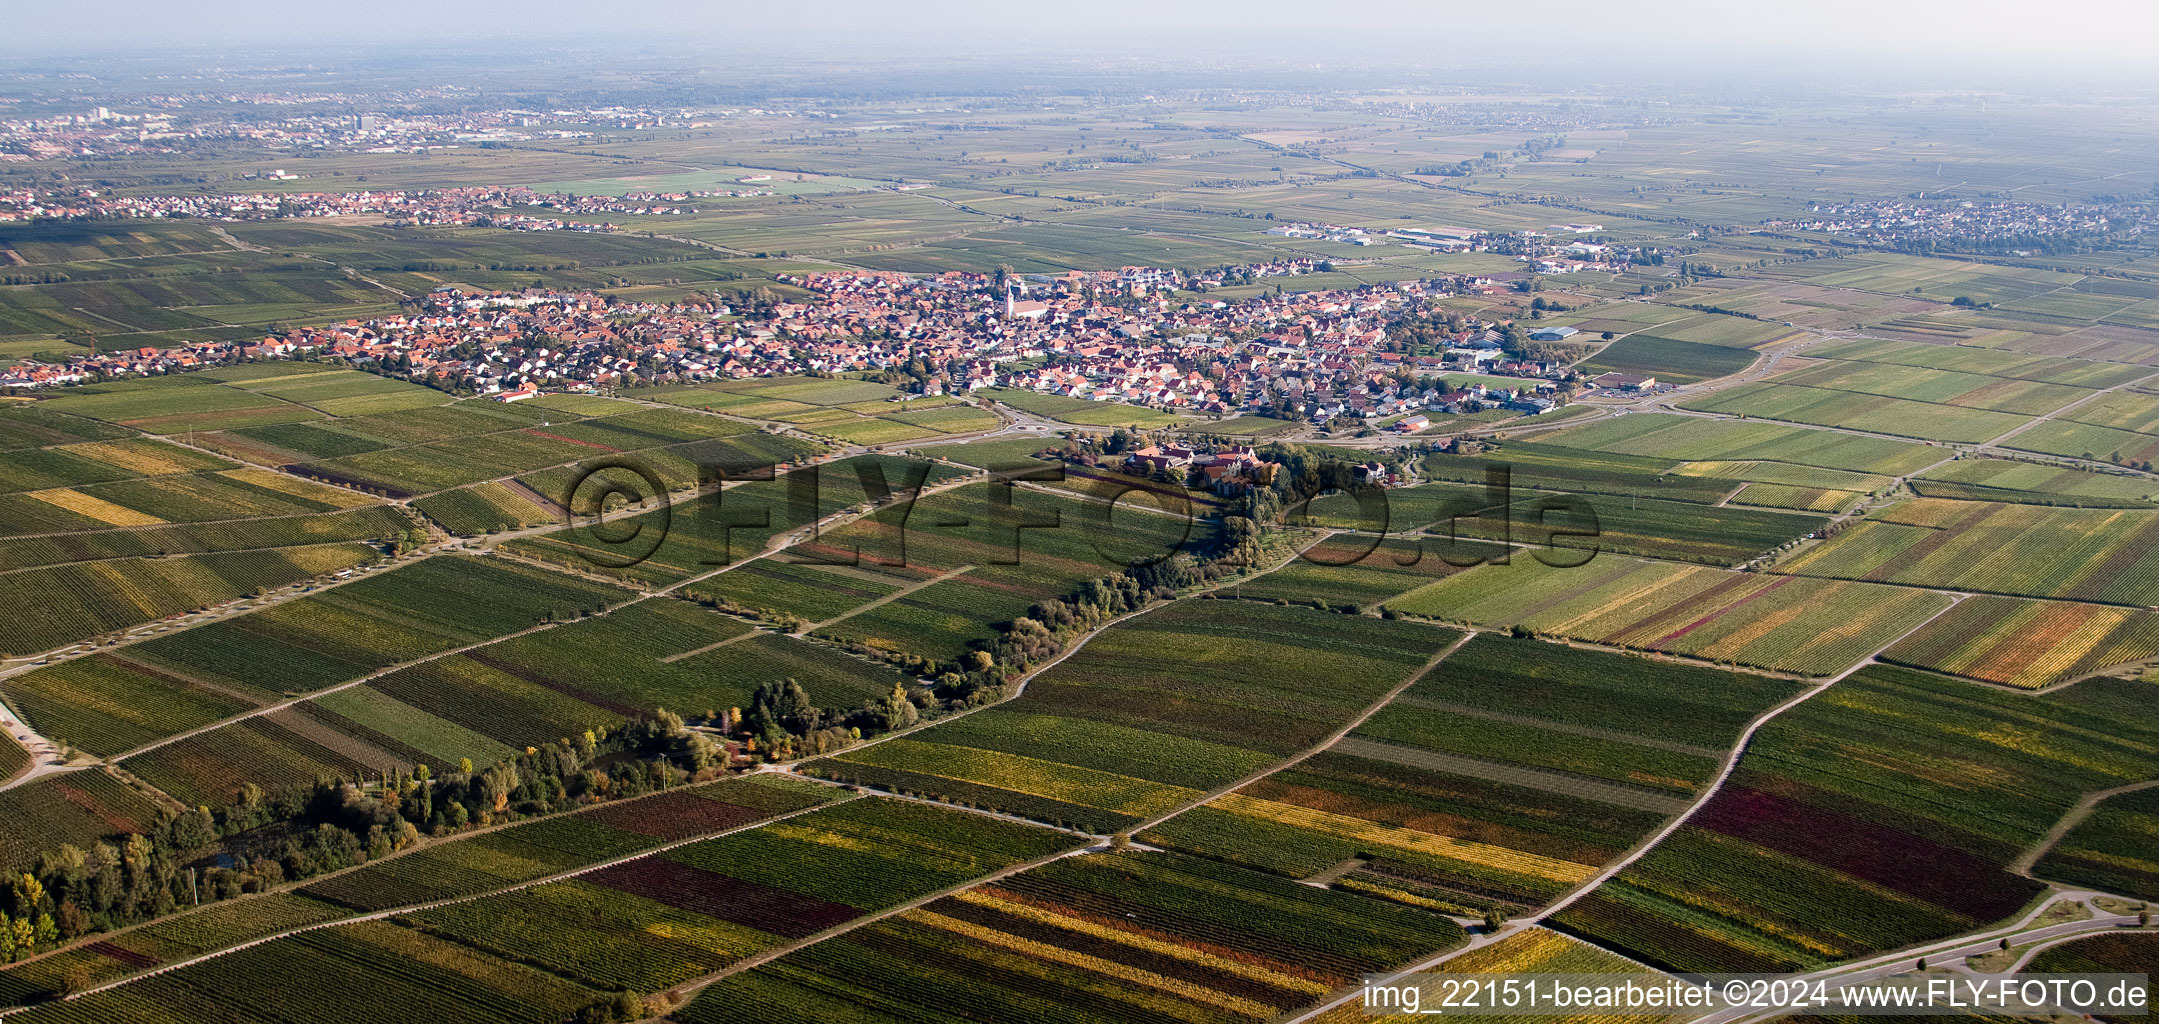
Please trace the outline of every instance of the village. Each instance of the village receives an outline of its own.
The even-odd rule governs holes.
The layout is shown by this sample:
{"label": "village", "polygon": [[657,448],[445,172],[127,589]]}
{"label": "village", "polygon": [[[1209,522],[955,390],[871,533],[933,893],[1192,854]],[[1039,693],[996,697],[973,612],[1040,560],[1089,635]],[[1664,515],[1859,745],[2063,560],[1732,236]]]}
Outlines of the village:
{"label": "village", "polygon": [[794,374],[876,376],[916,396],[967,393],[996,386],[1217,417],[1250,413],[1312,422],[1388,420],[1404,434],[1423,430],[1432,416],[1506,407],[1531,414],[1549,411],[1587,385],[1562,362],[1528,358],[1522,339],[1561,340],[1575,332],[1563,327],[1534,330],[1453,315],[1436,346],[1389,343],[1389,324],[1429,314],[1444,295],[1503,293],[1509,285],[1483,277],[1446,277],[1338,290],[1276,291],[1236,300],[1208,298],[1204,289],[1229,282],[1310,274],[1310,260],[1191,272],[1148,267],[1036,277],[950,272],[928,278],[877,272],[830,272],[774,278],[809,294],[803,301],[785,301],[769,288],[730,298],[641,303],[552,290],[476,293],[446,287],[428,295],[414,312],[297,329],[247,342],[212,342],[76,356],[64,363],[22,362],[0,373],[0,387],[31,389],[119,377],[161,374],[246,360],[306,358],[341,362],[460,393],[514,400],[546,391],[595,392],[654,385]]}

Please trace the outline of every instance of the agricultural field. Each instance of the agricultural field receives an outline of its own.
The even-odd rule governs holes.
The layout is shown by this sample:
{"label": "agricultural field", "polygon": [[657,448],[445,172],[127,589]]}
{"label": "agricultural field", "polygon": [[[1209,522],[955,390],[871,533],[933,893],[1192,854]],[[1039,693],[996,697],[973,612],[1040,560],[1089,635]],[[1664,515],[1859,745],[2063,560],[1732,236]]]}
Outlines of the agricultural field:
{"label": "agricultural field", "polygon": [[1311,547],[1290,564],[1248,581],[1231,584],[1221,592],[1226,596],[1253,600],[1317,604],[1340,609],[1367,611],[1387,599],[1470,567],[1453,565],[1446,557],[1469,563],[1500,554],[1500,546],[1467,542],[1444,548],[1417,537],[1383,538],[1360,534],[1335,535]]}
{"label": "agricultural field", "polygon": [[0,495],[0,508],[7,516],[0,524],[0,537],[162,526],[171,523],[222,522],[245,519],[306,515],[378,504],[378,499],[263,469],[244,468],[148,477]]}
{"label": "agricultural field", "polygon": [[2039,689],[2092,673],[2159,657],[2159,615],[2147,610],[2068,602],[2026,600],[1982,595],[1970,598],[1881,654],[1883,660],[2024,689]]}
{"label": "agricultural field", "polygon": [[[1216,786],[1263,768],[1312,744],[1418,671],[1460,634],[1434,627],[1232,600],[1186,600],[1132,618],[1097,635],[1077,653],[1031,681],[1020,699],[916,733],[811,763],[809,769],[822,776],[897,791],[918,792],[1099,832],[1113,831],[1165,814]],[[1297,684],[1312,677],[1331,680],[1323,692]],[[1245,666],[1273,665],[1278,671],[1260,679]]]}
{"label": "agricultural field", "polygon": [[1848,510],[1864,497],[1861,492],[1756,482],[1747,484],[1734,493],[1730,500],[1730,504],[1817,513],[1839,514]]}
{"label": "agricultural field", "polygon": [[1629,335],[1610,344],[1593,356],[1575,366],[1579,372],[1592,375],[1608,372],[1622,372],[1655,377],[1660,382],[1687,384],[1730,375],[1746,369],[1758,358],[1751,349],[1679,340],[1641,333]]}
{"label": "agricultural field", "polygon": [[602,990],[656,991],[686,982],[748,956],[1002,869],[1079,846],[1079,838],[1056,831],[913,802],[869,797],[847,801],[811,813],[673,849],[539,886],[411,914],[414,928],[510,962],[528,964]]}
{"label": "agricultural field", "polygon": [[[1439,537],[1547,545],[1560,549],[1559,557],[1575,562],[1593,560],[1596,552],[1606,551],[1728,566],[1751,559],[1819,529],[1827,521],[1816,516],[1663,499],[1635,493],[1579,496],[1510,488],[1511,503],[1504,508],[1491,504],[1488,486],[1436,483],[1385,490],[1380,503],[1367,508],[1346,497],[1330,497],[1293,510],[1301,522],[1374,533],[1397,533],[1425,527]],[[1728,494],[1741,485],[1720,481],[1701,488],[1696,480],[1674,476],[1670,485],[1644,488],[1654,494]],[[1538,479],[1571,475],[1564,469],[1537,472]],[[1608,477],[1592,486],[1620,490]],[[1466,476],[1458,462],[1446,471]],[[1516,449],[1502,449],[1500,459]]]}
{"label": "agricultural field", "polygon": [[31,759],[27,751],[11,736],[0,734],[0,781],[9,781],[31,765]]}
{"label": "agricultural field", "polygon": [[17,656],[64,647],[99,635],[222,604],[247,596],[326,576],[381,559],[381,551],[367,544],[341,543],[265,550],[176,556],[171,558],[133,557],[47,566],[0,574],[0,606],[16,611],[0,628],[0,654]]}
{"label": "agricultural field", "polygon": [[239,467],[224,459],[152,438],[131,438],[119,440],[89,441],[50,447],[12,450],[5,466],[0,468],[0,494],[63,488],[140,477],[150,477]]}
{"label": "agricultural field", "polygon": [[944,445],[934,445],[912,448],[912,453],[925,458],[936,459],[985,470],[1014,467],[1030,467],[1035,461],[1034,454],[1057,447],[1057,441],[1047,438],[1022,437]]}
{"label": "agricultural field", "polygon": [[[1572,937],[1539,926],[1513,933],[1489,945],[1464,952],[1446,961],[1441,969],[1450,974],[1553,975],[1586,974],[1656,976],[1658,972]],[[1315,1024],[1406,1024],[1426,1018],[1427,1014],[1387,1014],[1358,998],[1310,1019]],[[1533,1014],[1484,1013],[1479,1015],[1488,1024],[1608,1024],[1615,1019],[1611,1014],[1586,1012],[1567,1014],[1546,1010]],[[1662,1017],[1644,1013],[1626,1015],[1625,1019],[1643,1024],[1674,1024],[1687,1018],[1678,1015]],[[1442,994],[1434,992],[1425,997],[1434,998]]]}
{"label": "agricultural field", "polygon": [[548,617],[570,617],[628,597],[627,592],[499,559],[438,555],[283,603],[10,677],[0,684],[0,693],[41,732],[107,757],[294,695],[341,684],[375,670],[535,625]]}
{"label": "agricultural field", "polygon": [[1554,926],[1664,970],[1786,972],[1979,929],[2023,911],[2045,887],[2004,870],[2085,794],[2159,774],[2159,726],[2143,682],[2097,679],[2039,700],[1895,667],[1872,665],[1768,723],[1755,737],[1733,777],[1689,822],[1640,861],[1553,919]]}
{"label": "agricultural field", "polygon": [[1576,568],[1555,568],[1520,557],[1444,579],[1386,602],[1388,610],[1499,629],[1519,625],[1536,632],[1631,649],[1649,650],[1805,675],[1832,675],[1879,649],[1948,606],[1950,599],[1921,590],[1730,571],[1604,556]]}
{"label": "agricultural field", "polygon": [[2026,423],[2029,417],[2017,414],[1939,404],[1799,385],[1761,382],[1746,384],[1680,402],[1681,408],[1877,433],[1928,441],[1978,443],[2000,436]]}
{"label": "agricultural field", "polygon": [[2153,853],[2159,850],[2159,788],[2146,788],[2111,797],[2099,803],[2089,816],[2072,828],[2034,867],[2034,873],[2045,878],[2150,900],[2159,900],[2159,860]]}
{"label": "agricultural field", "polygon": [[1126,427],[1148,429],[1175,426],[1185,422],[1186,418],[1172,413],[1114,402],[1083,399],[1010,389],[995,389],[986,393],[990,399],[1023,412],[1077,426],[1107,428]]}
{"label": "agricultural field", "polygon": [[0,538],[0,572],[99,560],[250,551],[354,541],[382,542],[411,531],[414,522],[398,508],[372,505],[309,516],[288,516],[164,526],[110,529],[38,536]]}
{"label": "agricultural field", "polygon": [[844,710],[889,693],[903,678],[895,669],[812,642],[755,630],[740,621],[676,599],[650,598],[612,611],[412,665],[277,713],[241,721],[127,758],[129,769],[176,796],[199,801],[219,797],[250,781],[269,789],[308,785],[320,778],[352,778],[426,763],[443,772],[464,757],[483,764],[523,748],[593,728],[611,728],[664,707],[694,716],[747,704],[754,688],[767,681],[795,678],[823,705]]}
{"label": "agricultural field", "polygon": [[1817,577],[1873,581],[1984,593],[2077,600],[2144,607],[2159,603],[2159,512],[2122,509],[2087,509],[1915,497],[1873,512],[1820,544],[1802,549],[1776,567],[1776,572]]}
{"label": "agricultural field", "polygon": [[2120,363],[2020,354],[2001,350],[1872,339],[1859,340],[1811,348],[1805,354],[1810,358],[1866,362],[1926,368],[2095,389],[2113,388],[2132,383],[2152,375],[2149,369]]}
{"label": "agricultural field", "polygon": [[1798,692],[1789,681],[1481,634],[1327,751],[1141,833],[1143,841],[1303,878],[1348,865],[1340,884],[1385,899],[1471,917],[1494,906],[1515,912],[1539,905],[1581,882],[1688,803],[1722,763],[1728,748],[1751,717]]}
{"label": "agricultural field", "polygon": [[426,846],[407,854],[307,885],[298,894],[357,912],[370,913],[472,896],[573,871],[586,866],[708,834],[733,831],[839,799],[845,791],[777,776],[751,776],[646,796]]}
{"label": "agricultural field", "polygon": [[49,1001],[67,992],[71,983],[99,984],[289,929],[313,925],[346,916],[344,909],[288,891],[219,902],[50,956],[0,970],[0,1007]]}
{"label": "agricultural field", "polygon": [[[876,1021],[947,1019],[985,1022],[1178,1020],[1220,1023],[1272,1021],[1368,974],[1461,944],[1462,929],[1442,917],[1187,857],[1161,853],[1119,853],[1070,858],[967,890],[726,978],[673,1016],[687,1024],[763,1021],[774,1019]],[[859,983],[868,974],[880,979],[873,987]]]}
{"label": "agricultural field", "polygon": [[[742,434],[754,444],[754,428],[739,421],[680,410],[647,408],[579,420],[537,408],[519,411],[539,421],[472,423],[476,431],[418,443],[403,444],[297,465],[290,470],[301,475],[394,496],[411,497],[606,457],[657,449],[676,452],[712,464],[755,464],[756,447],[740,448],[726,440]],[[408,421],[409,414],[387,414],[336,424],[342,432],[357,432],[382,441],[389,434],[389,420]],[[464,412],[463,405],[441,411]]]}
{"label": "agricultural field", "polygon": [[994,413],[950,398],[911,399],[888,385],[860,380],[795,377],[772,377],[709,383],[655,395],[654,399],[675,405],[784,424],[835,443],[878,446],[995,429],[1002,422]]}
{"label": "agricultural field", "polygon": [[[772,539],[850,510],[865,511],[888,500],[897,504],[880,513],[889,519],[909,514],[909,499],[918,487],[932,487],[973,473],[899,456],[864,455],[792,470],[771,478],[738,478],[719,491],[635,515],[610,526],[605,534],[585,524],[505,544],[511,552],[589,572],[603,573],[642,585],[676,585],[762,554]],[[608,537],[629,534],[635,543],[610,542]],[[572,510],[583,516],[590,511],[582,507]]]}
{"label": "agricultural field", "polygon": [[2067,385],[1899,364],[1819,358],[1811,352],[1806,366],[1767,378],[1772,384],[1842,391],[1966,408],[2030,415],[2044,414],[2087,399],[2102,398],[2093,390]]}
{"label": "agricultural field", "polygon": [[472,536],[532,526],[560,520],[563,516],[551,500],[515,481],[483,483],[431,495],[414,502],[412,506],[449,532],[461,536]]}
{"label": "agricultural field", "polygon": [[2159,456],[2159,436],[2057,418],[2037,423],[2004,440],[2002,446],[2018,450],[2093,462],[2104,461],[2119,465],[2129,463],[2148,463]]}
{"label": "agricultural field", "polygon": [[38,403],[53,411],[98,419],[153,434],[170,435],[323,419],[324,414],[307,406],[239,388],[224,386],[207,377],[196,375],[176,375],[118,381],[86,386]]}
{"label": "agricultural field", "polygon": [[[2032,975],[2075,973],[2152,975],[2159,972],[2159,938],[2149,934],[2115,933],[2093,936],[2059,944],[2040,951],[2021,973]],[[2142,1015],[2097,1014],[2098,1018],[2113,1024],[2149,1024],[2154,1015],[2148,1010]]]}
{"label": "agricultural field", "polygon": [[18,872],[34,867],[40,855],[68,842],[84,849],[113,835],[146,832],[158,823],[160,815],[172,807],[168,801],[149,795],[101,767],[44,776],[25,784],[0,791],[0,871]]}
{"label": "agricultural field", "polygon": [[1983,458],[1961,458],[1930,469],[1909,481],[1911,487],[1922,496],[1954,499],[2088,507],[2120,507],[2141,508],[2159,504],[2159,485],[2138,477],[2095,472],[2056,465]]}
{"label": "agricultural field", "polygon": [[1678,461],[1739,460],[1785,463],[1870,474],[1905,475],[1940,461],[1942,453],[1921,444],[1771,424],[1652,413],[1626,415],[1577,426],[1540,438],[1540,443]]}
{"label": "agricultural field", "polygon": [[1304,425],[1299,421],[1248,415],[1219,420],[1200,421],[1183,428],[1186,434],[1232,439],[1247,443],[1295,432]]}
{"label": "agricultural field", "polygon": [[[912,507],[882,512],[827,534],[817,544],[798,546],[797,551],[836,562],[857,558],[893,586],[886,599],[817,626],[813,634],[832,642],[890,654],[956,661],[973,646],[994,642],[1004,624],[1023,615],[1037,602],[1063,598],[1087,581],[1117,573],[1133,560],[1165,557],[1175,551],[1203,547],[1213,524],[1147,511],[1142,502],[1124,501],[1116,508],[1049,492],[1013,489],[1010,507],[997,507],[990,484],[971,484],[917,501]],[[805,615],[815,612],[798,603],[784,610]]]}
{"label": "agricultural field", "polygon": [[[152,977],[84,999],[45,1003],[19,1014],[24,1019],[62,1024],[125,1021],[141,1024],[183,1024],[211,1020],[245,1024],[264,1024],[293,1019],[366,1019],[416,1024],[551,1024],[609,998],[606,994],[391,922],[373,921],[313,930]],[[310,979],[306,986],[294,986],[295,976]]]}
{"label": "agricultural field", "polygon": [[1529,441],[1512,441],[1494,445],[1478,455],[1426,454],[1419,466],[1425,478],[1482,485],[1491,469],[1504,466],[1509,472],[1511,486],[1568,492],[1647,497],[1712,505],[1725,499],[1737,487],[1736,483],[1683,472],[1689,464],[1675,460],[1609,453]]}

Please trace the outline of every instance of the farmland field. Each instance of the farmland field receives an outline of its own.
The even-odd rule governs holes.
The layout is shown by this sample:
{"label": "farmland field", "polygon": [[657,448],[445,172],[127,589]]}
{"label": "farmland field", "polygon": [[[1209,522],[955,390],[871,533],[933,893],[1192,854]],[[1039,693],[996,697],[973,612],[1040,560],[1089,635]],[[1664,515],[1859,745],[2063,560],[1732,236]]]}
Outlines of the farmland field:
{"label": "farmland field", "polygon": [[1686,384],[1737,373],[1753,363],[1757,355],[1748,349],[1664,338],[1644,333],[1630,335],[1610,344],[1596,355],[1577,365],[1578,371],[1589,374],[1620,372],[1650,376],[1660,381]]}
{"label": "farmland field", "polygon": [[647,529],[662,540],[655,546],[617,546],[585,524],[505,545],[515,553],[587,571],[601,572],[639,583],[673,584],[758,555],[771,538],[852,508],[865,510],[885,499],[897,503],[892,510],[880,513],[890,519],[905,515],[914,490],[966,475],[966,471],[895,456],[867,455],[792,470],[773,480],[752,475],[701,498],[629,517],[623,530],[636,523],[638,537]]}
{"label": "farmland field", "polygon": [[[1643,859],[1555,918],[1555,925],[1659,968],[1686,970],[1781,971],[1816,965],[1983,927],[2021,911],[2044,887],[2004,869],[2083,794],[2159,773],[2159,727],[2141,681],[2095,680],[2037,701],[1905,669],[1870,666],[1770,723],[1758,734],[1731,781],[1687,825]],[[2045,735],[2045,743],[2019,741],[2025,735]]]}
{"label": "farmland field", "polygon": [[[1308,745],[1416,671],[1460,634],[1421,624],[1382,621],[1240,601],[1190,600],[1138,616],[1105,631],[1075,655],[1033,680],[1020,700],[909,736],[813,763],[811,769],[824,776],[892,789],[943,795],[1025,816],[1106,831],[1145,820]],[[1294,667],[1295,678],[1321,676],[1333,682],[1325,691],[1310,692],[1283,675],[1261,680],[1241,668],[1247,663]]]}
{"label": "farmland field", "polygon": [[2090,509],[1917,498],[1876,510],[1820,545],[1803,549],[1778,565],[1776,571],[1798,575],[1885,582],[1998,594],[2057,598],[2137,606],[2159,605],[2159,512],[2122,509]]}
{"label": "farmland field", "polygon": [[40,854],[68,842],[82,849],[116,834],[144,832],[153,826],[169,804],[132,787],[101,767],[47,776],[0,792],[0,870],[19,872],[34,866]]}
{"label": "farmland field", "polygon": [[327,575],[379,559],[380,551],[365,544],[342,543],[255,551],[178,556],[170,558],[124,558],[32,568],[0,575],[0,604],[17,611],[0,629],[0,654],[21,655],[65,646],[105,633],[228,602],[241,597]]}
{"label": "farmland field", "polygon": [[[1608,475],[1587,485],[1605,492],[1589,499],[1522,488],[1509,489],[1506,508],[1492,504],[1490,488],[1445,482],[1382,491],[1380,504],[1369,509],[1344,497],[1324,499],[1291,511],[1309,515],[1313,524],[1372,532],[1402,532],[1424,526],[1439,537],[1548,545],[1561,549],[1565,559],[1578,561],[1605,550],[1726,566],[1745,561],[1816,530],[1825,522],[1820,517],[1740,507],[1713,507],[1700,501],[1666,500],[1649,494],[1727,494],[1739,485],[1720,481],[1696,489],[1693,479],[1674,477],[1671,486],[1649,485],[1647,494],[1633,492]],[[1538,466],[1534,479],[1565,487],[1575,471]],[[1440,471],[1463,475],[1460,464],[1451,462]],[[1499,452],[1502,459],[1516,449]]]}
{"label": "farmland field", "polygon": [[2076,825],[2034,866],[2034,872],[2042,877],[2149,900],[2159,900],[2159,860],[2153,853],[2159,850],[2159,788],[2148,788],[2108,798],[2097,805],[2089,817]]}
{"label": "farmland field", "polygon": [[627,596],[623,591],[497,559],[444,556],[423,560],[292,601],[8,678],[0,690],[39,729],[101,755],[116,754],[275,700],[282,694],[322,689],[389,665],[531,626],[546,617],[572,615]]}
{"label": "farmland field", "polygon": [[1096,401],[1008,389],[998,389],[988,393],[989,398],[1025,412],[1079,426],[1152,428],[1177,425],[1186,419],[1175,414],[1112,402]]}
{"label": "farmland field", "polygon": [[[1228,596],[1267,601],[1314,602],[1330,606],[1368,609],[1392,597],[1469,567],[1450,564],[1438,548],[1415,537],[1383,539],[1367,535],[1351,534],[1332,537],[1305,551],[1294,563],[1247,582],[1234,584],[1223,592]],[[1501,550],[1497,545],[1464,543],[1446,550],[1460,562],[1495,555]]]}
{"label": "farmland field", "polygon": [[1788,463],[1865,473],[1896,475],[1920,470],[1942,457],[1926,445],[1766,423],[1720,420],[1652,413],[1632,414],[1566,429],[1539,439],[1543,442],[1586,449],[1683,461],[1714,460],[1753,460]]}
{"label": "farmland field", "polygon": [[1483,634],[1470,642],[1330,750],[1143,832],[1144,841],[1300,877],[1354,863],[1343,884],[1386,899],[1472,915],[1492,907],[1520,910],[1538,905],[1580,882],[1687,803],[1720,764],[1725,750],[1752,716],[1797,692],[1791,682]]}
{"label": "farmland field", "polygon": [[1683,408],[1829,427],[1837,427],[1929,441],[1974,443],[1988,440],[2025,424],[2027,417],[2011,413],[1936,404],[1793,384],[1750,383],[1679,403]]}
{"label": "farmland field", "polygon": [[2066,467],[1998,459],[1961,458],[1929,470],[1912,480],[1910,485],[1922,496],[1930,497],[2092,507],[2146,507],[2159,497],[2159,488],[2137,477],[2099,473]]}
{"label": "farmland field", "polygon": [[1767,379],[1774,384],[1843,391],[1953,406],[2032,415],[2043,414],[2095,396],[2091,390],[2066,385],[1887,363],[1856,362],[1828,359],[1808,368],[1793,370]]}
{"label": "farmland field", "polygon": [[[1443,969],[1450,974],[1473,974],[1534,975],[1549,974],[1652,975],[1656,973],[1637,963],[1564,934],[1536,926],[1507,936],[1494,943],[1466,952],[1447,961]],[[1316,1024],[1362,1024],[1369,1021],[1384,1024],[1405,1024],[1424,1019],[1425,1014],[1385,1013],[1381,1008],[1366,1006],[1360,998],[1310,1019]],[[1613,1019],[1605,1013],[1587,1011],[1565,1015],[1549,1009],[1537,1013],[1511,1014],[1487,1012],[1479,1015],[1491,1024],[1599,1024]],[[1628,1019],[1646,1024],[1676,1024],[1683,1016],[1658,1017],[1647,1013],[1626,1015]]]}
{"label": "farmland field", "polygon": [[1402,613],[1492,627],[1521,625],[1534,631],[1599,643],[1812,675],[1831,675],[1900,636],[1950,604],[1946,597],[1909,589],[1755,574],[1603,556],[1577,568],[1553,568],[1519,556],[1507,565],[1486,565],[1387,601],[1387,607]]}
{"label": "farmland field", "polygon": [[2159,657],[2159,613],[2110,606],[1978,596],[1967,600],[1883,653],[1884,660],[2026,689],[2038,689],[2092,672]]}
{"label": "farmland field", "polygon": [[[1462,930],[1445,918],[1186,857],[1128,852],[1067,859],[942,899],[833,940],[815,945],[722,981],[676,1016],[688,1024],[787,1019],[904,1020],[931,1014],[980,1022],[1165,1020],[1223,1022],[1271,1020],[1360,977],[1461,943]],[[866,969],[883,980],[873,988],[854,984]]]}
{"label": "farmland field", "polygon": [[47,1001],[67,992],[71,981],[101,983],[143,970],[209,952],[261,936],[343,917],[341,908],[292,893],[270,893],[243,900],[214,903],[184,915],[157,922],[109,940],[103,940],[0,971],[0,1006]]}
{"label": "farmland field", "polygon": [[524,823],[461,840],[437,844],[305,887],[301,894],[362,913],[474,895],[557,874],[704,834],[747,827],[775,816],[814,807],[843,796],[840,790],[774,777],[750,777],[634,799],[573,814]]}
{"label": "farmland field", "polygon": [[655,990],[681,983],[755,953],[989,872],[1079,845],[1069,834],[915,803],[873,798],[845,802],[800,817],[681,847],[558,882],[412,915],[418,929],[510,961],[527,963],[601,989]]}
{"label": "farmland field", "polygon": [[[2105,974],[2143,974],[2149,976],[2159,971],[2159,938],[2148,934],[2116,933],[2097,935],[2059,944],[2040,951],[2020,974],[2035,975],[2078,973]],[[2148,1024],[2154,1015],[2148,1010],[2143,1014],[2102,1013],[2094,1015],[2113,1024]]]}

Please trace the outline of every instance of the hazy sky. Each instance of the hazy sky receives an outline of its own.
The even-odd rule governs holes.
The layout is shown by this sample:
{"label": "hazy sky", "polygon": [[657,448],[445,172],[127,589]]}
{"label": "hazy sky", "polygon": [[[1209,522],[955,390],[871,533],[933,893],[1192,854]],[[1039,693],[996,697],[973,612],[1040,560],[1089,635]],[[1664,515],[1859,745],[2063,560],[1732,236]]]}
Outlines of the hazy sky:
{"label": "hazy sky", "polygon": [[63,3],[5,0],[0,47],[13,56],[166,47],[297,45],[313,51],[344,44],[491,39],[627,41],[666,48],[695,43],[824,50],[830,55],[874,59],[878,53],[1116,51],[1225,53],[1286,59],[1429,56],[1434,63],[1490,63],[1511,60],[1638,65],[1649,60],[1691,59],[1710,64],[1775,57],[1788,69],[1826,58],[1960,64],[1997,63],[2018,73],[2091,72],[2116,61],[2125,73],[2146,67],[2159,29],[2159,2],[2142,0],[1805,0],[1766,3],[1749,0],[1427,0],[1209,0],[1084,0],[1051,4],[980,0],[825,0],[804,4],[678,0],[377,0],[361,4],[315,0],[71,0]]}

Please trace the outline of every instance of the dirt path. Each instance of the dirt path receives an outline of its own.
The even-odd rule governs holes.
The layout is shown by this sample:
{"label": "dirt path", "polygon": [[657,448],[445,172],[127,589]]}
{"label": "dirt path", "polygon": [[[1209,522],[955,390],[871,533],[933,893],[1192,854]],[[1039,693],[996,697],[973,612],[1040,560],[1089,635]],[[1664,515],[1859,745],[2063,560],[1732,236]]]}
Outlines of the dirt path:
{"label": "dirt path", "polygon": [[[746,959],[670,990],[674,994],[687,997],[709,986],[816,943],[843,935],[968,889],[995,882],[1065,858],[1109,850],[1111,843],[1103,842],[1042,857],[969,880],[887,910],[853,920],[795,942]],[[1135,825],[1128,831],[1137,833],[1276,772],[1285,770],[1323,751],[1366,720],[1473,637],[1471,632],[1454,641],[1344,725],[1304,750],[1261,771],[1202,793],[1155,817]],[[1030,678],[1051,667],[1118,622],[1192,598],[1185,596],[1119,617],[1071,646],[1063,655],[1030,674]],[[970,810],[950,804],[937,803],[941,807]],[[1294,561],[1301,549],[1282,564]]]}
{"label": "dirt path", "polygon": [[[1532,916],[1513,921],[1497,931],[1477,933],[1468,944],[1389,974],[1381,983],[1391,983],[1412,974],[1425,972],[1463,953],[1540,924],[1582,898],[1643,857],[1681,827],[1724,787],[1760,728],[1786,712],[1827,691],[1833,685],[1874,662],[1877,655],[1955,606],[1955,600],[1949,606],[1884,644],[1843,672],[1825,679],[1756,717],[1736,740],[1716,777],[1704,787],[1688,808],[1561,899]],[[1362,989],[1352,988],[1340,992],[1319,1005],[1287,1018],[1284,1024],[1306,1021],[1357,999]]]}
{"label": "dirt path", "polygon": [[898,600],[928,587],[953,579],[979,567],[971,564],[958,567],[940,575],[912,583],[830,619],[806,626],[788,635],[799,638],[816,631]]}
{"label": "dirt path", "polygon": [[2025,851],[2006,870],[2027,877],[2033,877],[2032,870],[2067,834],[2091,815],[2101,803],[2114,797],[2159,787],[2159,779],[2151,779],[2086,794],[2078,803],[2067,811],[2044,838]]}

